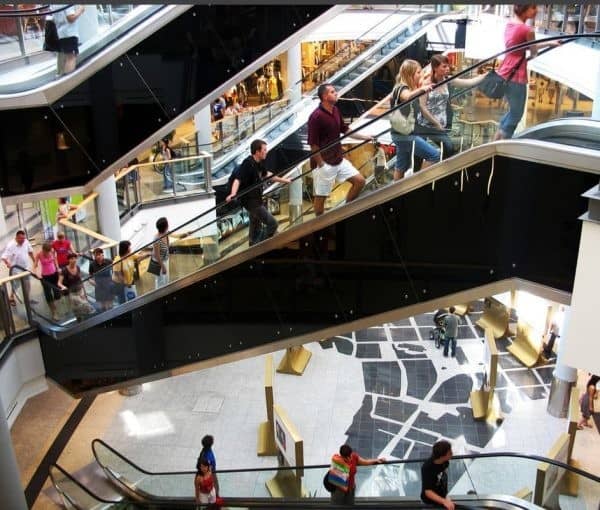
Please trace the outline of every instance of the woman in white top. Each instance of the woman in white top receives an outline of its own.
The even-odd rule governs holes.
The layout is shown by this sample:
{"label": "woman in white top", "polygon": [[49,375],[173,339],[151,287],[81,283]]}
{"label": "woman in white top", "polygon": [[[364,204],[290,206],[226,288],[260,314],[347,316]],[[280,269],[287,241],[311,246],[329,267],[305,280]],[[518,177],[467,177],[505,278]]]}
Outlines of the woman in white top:
{"label": "woman in white top", "polygon": [[59,41],[59,49],[57,57],[57,71],[58,75],[68,74],[74,70],[76,66],[76,58],[78,54],[79,36],[79,30],[77,20],[83,14],[85,7],[81,5],[72,5],[68,7],[64,6],[58,6],[66,8],[54,13],[53,18],[57,30]]}
{"label": "woman in white top", "polygon": [[[450,102],[450,95],[447,83],[435,88],[419,98],[420,104],[420,112],[417,119],[417,132],[425,136],[432,141],[441,145],[443,157],[448,157],[454,154],[454,148],[448,132],[453,120],[447,117],[452,114]],[[444,55],[434,55],[430,61],[431,70],[430,83],[434,86],[447,78],[450,71],[450,66],[448,57]],[[451,83],[453,87],[461,88],[474,87],[485,78],[485,73],[470,79],[454,78]]]}

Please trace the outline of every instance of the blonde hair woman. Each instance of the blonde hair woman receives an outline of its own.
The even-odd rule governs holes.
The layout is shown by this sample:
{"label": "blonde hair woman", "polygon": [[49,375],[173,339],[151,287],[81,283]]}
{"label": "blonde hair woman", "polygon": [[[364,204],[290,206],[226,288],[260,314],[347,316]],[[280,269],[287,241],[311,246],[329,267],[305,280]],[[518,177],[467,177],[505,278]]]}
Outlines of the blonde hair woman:
{"label": "blonde hair woman", "polygon": [[[394,172],[394,181],[402,178],[405,172],[411,165],[411,156],[414,143],[414,155],[424,159],[422,169],[440,160],[440,152],[438,148],[426,141],[421,137],[412,133],[404,135],[391,128],[391,134],[392,140],[396,148],[396,162]],[[408,58],[402,64],[396,77],[396,83],[392,92],[390,103],[392,108],[401,103],[409,101],[424,92],[429,92],[432,88],[431,84],[422,84],[422,69],[419,63]],[[401,114],[408,117],[412,108],[414,112],[416,101],[400,108]]]}

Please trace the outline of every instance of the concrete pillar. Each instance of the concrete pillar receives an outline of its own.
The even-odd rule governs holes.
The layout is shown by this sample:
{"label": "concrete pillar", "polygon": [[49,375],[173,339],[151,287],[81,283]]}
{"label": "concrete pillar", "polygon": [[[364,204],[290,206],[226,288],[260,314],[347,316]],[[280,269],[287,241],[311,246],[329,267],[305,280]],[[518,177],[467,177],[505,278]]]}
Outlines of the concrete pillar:
{"label": "concrete pillar", "polygon": [[[591,118],[595,119],[600,120],[600,66],[598,66],[596,73],[596,85],[595,92],[592,109]],[[600,11],[600,6],[598,8]]]}
{"label": "concrete pillar", "polygon": [[98,217],[98,222],[101,234],[116,241],[121,241],[121,229],[117,197],[115,178],[111,175],[94,189],[98,194],[96,206]]}
{"label": "concrete pillar", "polygon": [[19,471],[5,412],[4,405],[0,399],[0,494],[2,494],[2,508],[18,510],[27,510],[27,505],[21,482]]}
{"label": "concrete pillar", "polygon": [[212,136],[211,131],[211,124],[210,105],[195,113],[193,119],[196,130],[196,142],[198,145],[198,150],[201,151],[212,152],[211,147]]}
{"label": "concrete pillar", "polygon": [[287,73],[287,88],[289,91],[290,98],[292,103],[299,101],[301,97],[301,81],[302,77],[301,62],[301,48],[300,43],[287,50],[287,64],[286,69]]}
{"label": "concrete pillar", "polygon": [[0,238],[7,234],[7,227],[5,219],[5,214],[2,202],[2,200],[0,197]]}
{"label": "concrete pillar", "polygon": [[569,327],[570,311],[566,311],[563,319],[562,324],[558,324],[560,333],[556,365],[553,375],[547,407],[547,411],[550,415],[561,418],[565,418],[568,414],[571,389],[577,380],[577,370],[574,368],[565,364],[565,354],[568,350],[569,338]]}
{"label": "concrete pillar", "polygon": [[293,173],[289,175],[289,178],[294,179],[291,184],[288,185],[289,201],[289,224],[291,225],[299,223],[302,223],[303,219],[302,214],[302,195],[303,179],[299,177],[301,173],[297,167]]}

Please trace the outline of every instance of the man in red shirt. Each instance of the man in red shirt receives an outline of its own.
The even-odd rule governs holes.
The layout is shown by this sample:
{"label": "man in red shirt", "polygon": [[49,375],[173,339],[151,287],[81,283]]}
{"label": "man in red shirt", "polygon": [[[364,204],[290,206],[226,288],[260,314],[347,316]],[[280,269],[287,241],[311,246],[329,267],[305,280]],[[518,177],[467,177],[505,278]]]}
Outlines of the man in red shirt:
{"label": "man in red shirt", "polygon": [[[314,199],[314,209],[317,216],[323,214],[325,201],[332,189],[335,181],[342,182],[347,181],[353,185],[346,196],[346,201],[349,202],[357,197],[365,184],[365,179],[349,161],[343,157],[342,147],[339,141],[339,135],[347,132],[349,128],[342,118],[341,113],[336,105],[337,99],[337,91],[332,84],[326,83],[319,86],[317,93],[321,102],[317,109],[310,116],[308,122],[308,142],[313,153],[311,161],[313,167]],[[359,134],[352,134],[353,138],[364,140],[372,140],[371,137]],[[321,149],[337,140],[337,143],[326,149]]]}
{"label": "man in red shirt", "polygon": [[71,243],[65,236],[64,232],[60,231],[57,234],[57,240],[53,241],[52,246],[56,254],[58,264],[60,268],[65,267],[68,263],[68,256],[70,253],[74,253]]}

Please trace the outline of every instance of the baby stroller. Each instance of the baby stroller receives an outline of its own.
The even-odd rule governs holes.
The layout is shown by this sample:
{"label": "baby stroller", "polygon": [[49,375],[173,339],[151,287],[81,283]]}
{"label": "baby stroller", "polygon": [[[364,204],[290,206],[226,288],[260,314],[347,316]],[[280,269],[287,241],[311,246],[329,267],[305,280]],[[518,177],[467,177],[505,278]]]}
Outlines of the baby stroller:
{"label": "baby stroller", "polygon": [[430,331],[429,338],[434,341],[436,348],[439,348],[444,345],[445,334],[445,330],[443,326],[444,322],[444,318],[449,312],[445,309],[440,309],[435,313],[433,321],[434,321],[435,327],[434,329]]}

